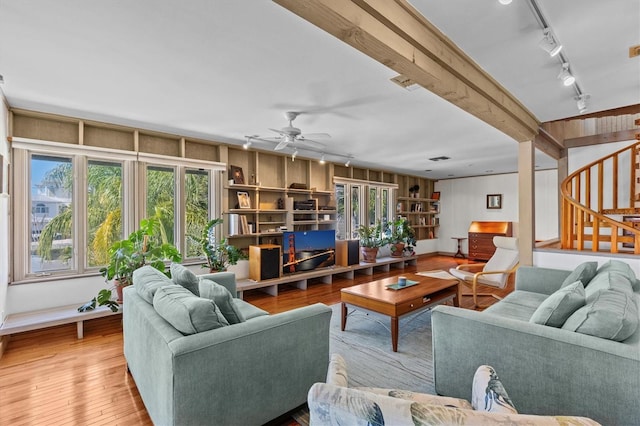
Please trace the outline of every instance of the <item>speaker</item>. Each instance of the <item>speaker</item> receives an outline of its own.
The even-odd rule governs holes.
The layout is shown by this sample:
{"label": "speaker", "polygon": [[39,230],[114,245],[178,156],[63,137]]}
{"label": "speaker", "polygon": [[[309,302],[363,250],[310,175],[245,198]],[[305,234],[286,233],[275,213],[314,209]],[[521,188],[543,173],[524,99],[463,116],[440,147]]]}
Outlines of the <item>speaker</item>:
{"label": "speaker", "polygon": [[265,244],[261,245],[249,245],[249,277],[253,280],[258,281],[276,278],[280,278],[281,264],[281,249],[280,245]]}
{"label": "speaker", "polygon": [[359,240],[336,240],[336,264],[343,266],[348,266],[352,265],[359,264]]}

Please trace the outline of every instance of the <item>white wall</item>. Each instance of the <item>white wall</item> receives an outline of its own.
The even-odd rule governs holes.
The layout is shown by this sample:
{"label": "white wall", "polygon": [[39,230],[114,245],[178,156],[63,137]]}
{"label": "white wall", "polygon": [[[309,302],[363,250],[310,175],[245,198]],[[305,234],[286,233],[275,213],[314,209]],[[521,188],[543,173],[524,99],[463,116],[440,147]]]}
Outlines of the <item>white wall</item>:
{"label": "white wall", "polygon": [[[7,297],[9,274],[9,226],[10,219],[9,214],[9,197],[0,193],[0,324],[4,321],[7,309]],[[6,166],[10,160],[9,155],[9,146],[7,141],[8,131],[8,118],[9,114],[4,95],[0,89],[0,155],[4,156],[3,178],[3,182],[7,182],[8,174]]]}
{"label": "white wall", "polygon": [[[445,180],[437,181],[434,189],[441,192],[441,202],[440,226],[438,234],[438,252],[453,253],[457,250],[457,243],[452,237],[467,237],[469,225],[473,221],[509,221],[514,222],[514,234],[517,235],[519,217],[518,212],[518,173]],[[536,171],[535,178],[535,195],[536,199],[535,226],[535,237],[538,241],[558,237],[558,186],[556,170]],[[487,194],[502,194],[502,209],[486,209],[486,198]],[[468,254],[468,242],[466,239],[463,243],[463,252]]]}

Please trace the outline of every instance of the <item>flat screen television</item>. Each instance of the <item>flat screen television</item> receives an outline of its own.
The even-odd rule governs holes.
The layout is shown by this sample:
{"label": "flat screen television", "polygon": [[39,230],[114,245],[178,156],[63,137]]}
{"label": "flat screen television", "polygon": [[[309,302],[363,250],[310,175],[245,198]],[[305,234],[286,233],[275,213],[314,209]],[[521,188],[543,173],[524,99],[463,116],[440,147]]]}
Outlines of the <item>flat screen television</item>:
{"label": "flat screen television", "polygon": [[311,230],[307,231],[287,231],[283,232],[283,273],[290,273],[313,270],[313,269],[331,266],[335,264],[335,230]]}

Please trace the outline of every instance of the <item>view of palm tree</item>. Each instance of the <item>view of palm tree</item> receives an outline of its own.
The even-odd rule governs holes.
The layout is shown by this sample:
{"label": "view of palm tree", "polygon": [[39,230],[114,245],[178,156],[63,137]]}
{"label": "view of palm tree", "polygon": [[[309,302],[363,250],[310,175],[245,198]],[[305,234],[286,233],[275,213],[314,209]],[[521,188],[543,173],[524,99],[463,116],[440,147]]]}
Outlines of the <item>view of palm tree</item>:
{"label": "view of palm tree", "polygon": [[[75,183],[72,162],[66,157],[42,157],[34,155],[32,159],[32,188],[31,253],[32,251],[31,273],[47,271],[70,269],[74,244],[73,235],[73,211],[72,196]],[[86,225],[87,247],[87,267],[95,267],[108,264],[108,249],[114,242],[124,238],[122,219],[123,197],[123,166],[118,162],[88,160],[87,168]],[[176,173],[173,168],[150,166],[146,169],[147,205],[146,215],[160,220],[158,243],[167,242],[175,244],[175,221]],[[201,170],[187,170],[185,174],[185,220],[186,224],[184,249],[185,257],[197,257],[201,255],[198,239],[209,218],[209,173]]]}

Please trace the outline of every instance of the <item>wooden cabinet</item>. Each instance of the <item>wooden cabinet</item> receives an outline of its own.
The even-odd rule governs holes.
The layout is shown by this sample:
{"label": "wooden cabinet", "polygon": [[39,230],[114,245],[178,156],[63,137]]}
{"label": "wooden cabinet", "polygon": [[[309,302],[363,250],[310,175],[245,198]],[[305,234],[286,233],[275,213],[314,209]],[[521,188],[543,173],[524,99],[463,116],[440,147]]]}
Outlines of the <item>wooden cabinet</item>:
{"label": "wooden cabinet", "polygon": [[473,221],[470,226],[468,233],[469,254],[468,257],[475,260],[489,260],[496,250],[493,240],[493,236],[501,236],[512,237],[512,222],[505,222]]}

